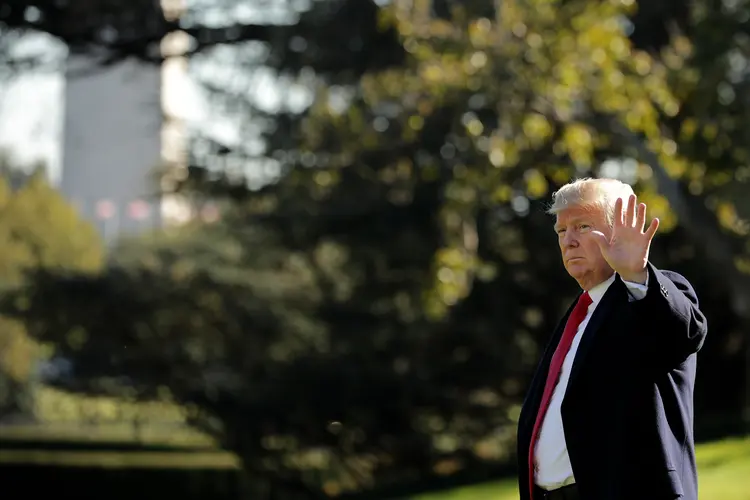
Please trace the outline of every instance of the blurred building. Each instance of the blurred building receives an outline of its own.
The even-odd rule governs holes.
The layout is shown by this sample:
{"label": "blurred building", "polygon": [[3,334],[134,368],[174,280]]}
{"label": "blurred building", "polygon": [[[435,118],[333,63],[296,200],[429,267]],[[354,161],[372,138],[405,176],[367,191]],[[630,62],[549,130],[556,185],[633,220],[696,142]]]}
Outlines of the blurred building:
{"label": "blurred building", "polygon": [[[65,102],[60,187],[61,192],[77,206],[83,216],[94,222],[108,244],[121,235],[137,233],[188,220],[191,213],[173,196],[165,193],[173,184],[171,180],[176,176],[184,175],[187,148],[183,123],[179,116],[178,101],[171,93],[176,81],[187,73],[187,60],[182,56],[187,48],[187,38],[175,32],[162,42],[162,54],[168,57],[161,66],[129,60],[99,69],[89,56],[71,55],[68,60],[64,98]],[[162,0],[162,9],[167,17],[178,17],[185,7],[180,0]]]}
{"label": "blurred building", "polygon": [[62,160],[59,188],[78,208],[85,217],[95,222],[106,240],[111,241],[118,235],[152,228],[161,225],[159,186],[155,174],[161,162],[161,145],[160,134],[162,123],[160,100],[160,68],[129,60],[82,76],[75,74],[96,66],[89,57],[72,55],[68,61],[68,77],[65,85]]}

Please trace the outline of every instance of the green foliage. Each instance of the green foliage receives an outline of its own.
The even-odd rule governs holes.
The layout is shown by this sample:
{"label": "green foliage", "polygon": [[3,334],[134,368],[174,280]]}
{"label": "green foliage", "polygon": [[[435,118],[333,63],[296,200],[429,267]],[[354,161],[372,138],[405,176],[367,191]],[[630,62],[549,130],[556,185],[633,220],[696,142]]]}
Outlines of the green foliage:
{"label": "green foliage", "polygon": [[[305,217],[291,200],[282,206],[291,212],[248,215],[248,206],[224,219],[225,224],[191,228],[119,249],[107,274],[85,280],[41,272],[28,296],[24,319],[33,335],[57,345],[59,354],[75,359],[77,380],[88,381],[91,390],[114,391],[116,380],[127,377],[126,390],[145,398],[165,394],[188,409],[189,420],[242,458],[245,470],[260,484],[270,483],[286,489],[296,481],[332,492],[360,488],[401,477],[407,469],[417,475],[473,467],[482,461],[503,461],[510,455],[517,402],[524,383],[517,377],[535,363],[534,336],[553,326],[559,305],[530,306],[545,293],[541,283],[560,273],[552,244],[533,262],[513,248],[521,241],[536,237],[538,226],[549,222],[542,213],[521,221],[485,246],[498,263],[512,262],[515,269],[502,280],[478,286],[477,292],[493,313],[476,304],[457,305],[456,316],[449,324],[430,322],[421,308],[422,291],[429,286],[432,253],[439,249],[440,236],[434,218],[436,185],[417,192],[412,203],[393,206],[388,190],[359,182],[359,176],[344,173],[332,196],[319,204],[317,214]],[[341,214],[336,207],[349,202],[357,194],[359,210]],[[527,311],[523,317],[512,313],[520,307]],[[519,275],[526,275],[526,282],[514,282]]]}
{"label": "green foliage", "polygon": [[[329,105],[325,89],[302,125],[305,152],[320,157],[324,150],[330,159],[329,170],[310,173],[310,184],[324,196],[339,176],[338,169],[356,167],[377,170],[383,184],[412,185],[438,177],[443,180],[443,202],[438,210],[444,247],[434,253],[434,280],[426,294],[428,311],[437,319],[470,293],[475,275],[490,264],[477,257],[476,233],[477,213],[488,207],[542,198],[572,176],[592,172],[600,161],[618,150],[618,136],[613,126],[599,127],[601,119],[612,120],[642,136],[671,170],[679,170],[680,160],[674,158],[674,142],[662,135],[661,118],[676,115],[680,105],[668,83],[666,65],[646,53],[634,48],[623,30],[623,20],[634,8],[633,1],[609,1],[590,3],[540,0],[528,2],[503,1],[495,18],[482,17],[467,4],[457,9],[450,20],[420,16],[396,2],[381,11],[381,24],[395,27],[409,56],[402,67],[370,72],[361,79],[357,95],[343,114]],[[652,203],[654,216],[664,216],[668,211],[664,204]]]}
{"label": "green foliage", "polygon": [[54,188],[49,185],[41,174],[33,174],[21,188],[11,192],[10,187],[0,178],[0,243],[4,249],[0,265],[0,278],[6,284],[15,284],[22,278],[24,272],[38,267],[47,268],[63,267],[78,271],[92,272],[100,269],[103,262],[103,249],[94,228],[80,218],[75,209]]}
{"label": "green foliage", "polygon": [[[733,259],[711,253],[713,261],[728,261],[731,271],[708,269],[695,255],[740,235],[720,230],[717,219],[731,229],[740,195],[717,191],[732,175],[695,139],[700,129],[707,144],[723,130],[695,119],[705,94],[717,90],[696,77],[704,65],[691,41],[677,36],[659,53],[636,49],[626,35],[624,23],[633,2],[503,1],[494,18],[480,2],[463,3],[449,16],[437,19],[397,1],[380,10],[379,24],[397,33],[406,58],[400,66],[371,64],[353,84],[350,70],[320,77],[313,106],[300,116],[278,115],[267,153],[281,163],[283,178],[252,193],[236,183],[206,182],[207,175],[191,177],[186,188],[213,195],[230,194],[221,224],[194,226],[119,248],[106,272],[88,277],[41,271],[15,304],[29,331],[75,361],[73,386],[94,392],[124,393],[139,398],[166,397],[187,409],[189,420],[239,456],[253,483],[282,491],[304,491],[309,496],[363,490],[457,474],[471,474],[511,459],[518,407],[542,347],[575,289],[562,269],[550,220],[543,211],[548,193],[574,176],[599,173],[604,159],[633,157],[635,187],[666,229],[653,249],[659,263],[689,267],[703,300],[728,331],[738,328],[728,316],[727,292],[710,287],[734,273]],[[705,205],[702,188],[719,198],[700,223],[684,215]],[[717,238],[695,238],[703,230],[716,230]]]}
{"label": "green foliage", "polygon": [[[75,211],[45,180],[40,172],[32,175],[16,189],[12,189],[8,176],[0,176],[0,281],[3,287],[12,287],[22,284],[25,274],[38,268],[59,269],[87,272],[96,271],[101,267],[103,259],[102,247],[93,227],[81,220]],[[39,353],[37,344],[29,339],[21,323],[6,317],[0,317],[0,404],[3,408],[0,412],[18,409],[22,399],[28,404],[25,385],[29,380]]]}

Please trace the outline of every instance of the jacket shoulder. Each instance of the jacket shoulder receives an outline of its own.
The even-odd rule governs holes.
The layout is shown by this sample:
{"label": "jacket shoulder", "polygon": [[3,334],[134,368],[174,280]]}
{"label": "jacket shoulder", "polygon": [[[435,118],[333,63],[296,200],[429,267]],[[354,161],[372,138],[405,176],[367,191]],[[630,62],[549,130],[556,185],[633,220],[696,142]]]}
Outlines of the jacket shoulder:
{"label": "jacket shoulder", "polygon": [[[677,272],[665,269],[659,269],[650,264],[649,268],[652,274],[656,275],[649,278],[655,278],[653,283],[656,287],[667,285],[671,285],[681,292],[692,301],[698,303],[696,291],[690,281],[683,275]],[[670,284],[664,283],[664,280],[668,280]],[[649,280],[649,288],[652,282]]]}

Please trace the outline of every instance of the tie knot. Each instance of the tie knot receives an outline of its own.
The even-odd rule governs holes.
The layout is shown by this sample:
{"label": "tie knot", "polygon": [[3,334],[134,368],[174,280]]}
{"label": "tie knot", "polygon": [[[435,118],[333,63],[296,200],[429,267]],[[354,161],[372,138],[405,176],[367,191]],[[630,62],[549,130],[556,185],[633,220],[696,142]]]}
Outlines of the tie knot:
{"label": "tie knot", "polygon": [[578,306],[582,308],[586,308],[590,305],[591,305],[593,301],[588,292],[584,291],[582,295],[580,297],[578,302]]}

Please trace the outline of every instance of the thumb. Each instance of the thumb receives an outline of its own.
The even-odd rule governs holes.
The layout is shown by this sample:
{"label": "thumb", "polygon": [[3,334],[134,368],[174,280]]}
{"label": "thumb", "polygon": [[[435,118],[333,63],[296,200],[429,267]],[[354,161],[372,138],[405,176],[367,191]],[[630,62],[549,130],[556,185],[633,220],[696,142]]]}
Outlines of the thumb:
{"label": "thumb", "polygon": [[609,246],[609,241],[605,235],[602,232],[598,231],[592,231],[591,233],[595,241],[603,251],[605,249]]}

